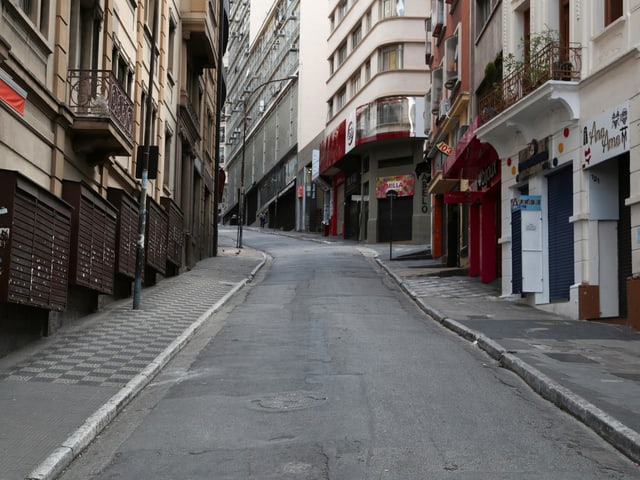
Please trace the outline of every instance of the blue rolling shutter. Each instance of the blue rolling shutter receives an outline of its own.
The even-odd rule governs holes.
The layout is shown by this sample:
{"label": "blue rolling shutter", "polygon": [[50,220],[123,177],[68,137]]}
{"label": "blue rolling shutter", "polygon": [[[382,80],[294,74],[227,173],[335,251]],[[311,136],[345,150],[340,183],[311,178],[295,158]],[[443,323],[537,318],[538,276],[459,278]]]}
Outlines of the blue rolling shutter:
{"label": "blue rolling shutter", "polygon": [[574,244],[573,225],[568,220],[573,213],[572,202],[573,189],[572,184],[572,173],[571,168],[566,168],[555,174],[548,177],[548,196],[549,212],[548,216],[549,230],[549,275],[550,301],[568,300],[570,288],[574,281]]}
{"label": "blue rolling shutter", "polygon": [[517,210],[512,212],[511,228],[512,232],[512,293],[517,294],[522,293],[522,243],[521,220],[521,211]]}

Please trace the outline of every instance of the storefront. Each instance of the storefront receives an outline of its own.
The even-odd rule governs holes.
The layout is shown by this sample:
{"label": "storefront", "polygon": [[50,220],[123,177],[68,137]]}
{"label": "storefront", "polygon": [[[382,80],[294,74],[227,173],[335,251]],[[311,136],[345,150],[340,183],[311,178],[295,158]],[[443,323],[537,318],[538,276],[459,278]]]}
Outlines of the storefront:
{"label": "storefront", "polygon": [[[500,209],[501,199],[500,191],[501,177],[501,168],[497,153],[490,144],[480,142],[474,134],[480,120],[476,118],[456,144],[454,150],[446,159],[442,167],[442,175],[444,179],[456,179],[465,180],[469,188],[444,193],[444,203],[447,207],[448,220],[446,224],[447,250],[458,249],[458,251],[448,253],[448,261],[452,255],[456,257],[468,255],[469,276],[479,276],[482,282],[490,282],[500,275],[500,259],[498,241],[501,225]],[[462,230],[458,232],[458,225],[462,225]],[[450,208],[457,204],[459,208]]]}

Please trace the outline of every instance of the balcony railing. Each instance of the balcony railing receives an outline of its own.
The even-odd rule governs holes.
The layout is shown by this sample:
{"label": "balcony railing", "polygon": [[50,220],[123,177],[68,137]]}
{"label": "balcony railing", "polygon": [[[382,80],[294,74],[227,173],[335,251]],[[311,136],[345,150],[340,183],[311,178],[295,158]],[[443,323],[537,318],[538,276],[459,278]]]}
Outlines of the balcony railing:
{"label": "balcony railing", "polygon": [[481,120],[484,123],[516,103],[537,89],[549,80],[554,80],[571,82],[580,80],[581,66],[581,44],[570,44],[564,47],[554,41],[530,56],[528,60],[506,75],[501,82],[496,83],[490,90],[479,98],[478,103]]}
{"label": "balcony railing", "polygon": [[122,88],[111,70],[70,70],[68,74],[68,86],[69,90],[68,105],[72,112],[78,117],[99,119],[104,118],[110,118],[129,141],[133,141],[133,103]]}

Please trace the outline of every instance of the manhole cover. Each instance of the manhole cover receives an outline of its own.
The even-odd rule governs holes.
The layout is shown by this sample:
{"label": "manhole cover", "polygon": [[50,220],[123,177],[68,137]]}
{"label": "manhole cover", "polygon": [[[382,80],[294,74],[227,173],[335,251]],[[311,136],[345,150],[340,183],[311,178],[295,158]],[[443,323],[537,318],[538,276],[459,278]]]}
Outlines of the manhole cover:
{"label": "manhole cover", "polygon": [[285,393],[275,394],[259,399],[253,400],[252,404],[268,410],[281,411],[289,411],[311,407],[326,401],[326,397],[307,392],[283,392]]}
{"label": "manhole cover", "polygon": [[546,353],[547,356],[558,361],[572,363],[598,363],[584,356],[579,354],[567,353]]}

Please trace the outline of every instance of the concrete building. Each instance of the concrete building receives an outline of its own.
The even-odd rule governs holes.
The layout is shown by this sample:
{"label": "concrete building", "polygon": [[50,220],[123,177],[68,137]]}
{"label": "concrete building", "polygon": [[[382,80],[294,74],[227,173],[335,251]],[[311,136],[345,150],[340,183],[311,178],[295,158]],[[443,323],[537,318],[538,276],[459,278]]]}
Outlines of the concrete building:
{"label": "concrete building", "polygon": [[[282,0],[275,2],[252,2],[236,0],[231,4],[231,33],[228,56],[228,97],[225,109],[227,117],[226,127],[225,164],[227,172],[225,223],[254,224],[261,212],[268,212],[268,227],[290,230],[295,228],[296,196],[295,186],[298,167],[297,143],[298,121],[298,84],[297,80],[299,47],[300,0]],[[239,244],[241,244],[241,226],[239,232]]]}
{"label": "concrete building", "polygon": [[[422,177],[416,182],[415,167],[422,162],[425,137],[425,93],[429,88],[428,66],[425,62],[425,35],[431,2],[406,2],[402,0],[331,0],[329,4],[329,34],[327,39],[329,71],[325,92],[327,117],[324,138],[320,151],[320,176],[331,188],[329,201],[325,203],[324,218],[330,234],[370,242],[379,242],[392,240],[430,243],[431,227],[429,193],[422,185]],[[390,191],[394,198],[386,198]]]}
{"label": "concrete building", "polygon": [[[214,216],[217,110],[224,90],[219,73],[228,27],[228,8],[223,1],[124,0],[3,2],[0,30],[0,354],[56,329],[63,322],[93,311],[110,298],[130,295],[136,276],[147,286],[163,275],[175,275],[198,260],[215,253],[213,220]],[[136,243],[139,231],[139,200],[146,202],[144,257],[136,270]],[[148,160],[148,181],[142,181],[145,161]]]}

